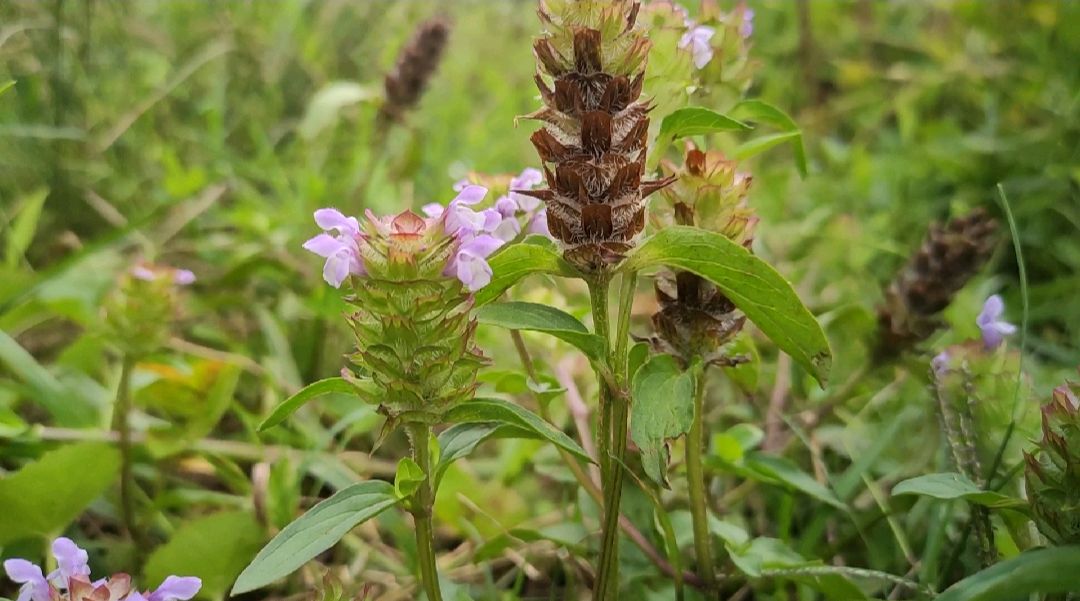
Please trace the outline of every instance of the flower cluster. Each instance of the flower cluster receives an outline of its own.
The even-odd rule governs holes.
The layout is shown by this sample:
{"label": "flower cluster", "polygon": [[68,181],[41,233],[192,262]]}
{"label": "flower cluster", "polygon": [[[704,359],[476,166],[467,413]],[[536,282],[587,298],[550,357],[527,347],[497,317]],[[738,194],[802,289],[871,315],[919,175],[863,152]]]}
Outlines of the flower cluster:
{"label": "flower cluster", "polygon": [[[547,224],[547,211],[539,199],[523,194],[534,189],[544,181],[544,173],[534,168],[526,168],[518,175],[503,180],[505,176],[495,177],[474,174],[455,183],[454,190],[460,192],[470,185],[479,184],[489,188],[496,187],[505,187],[505,192],[495,202],[493,206],[483,210],[484,220],[483,230],[506,242],[510,242],[519,236],[523,230],[528,234],[535,234],[551,237]],[[443,209],[437,203],[423,207],[425,214],[437,216]]]}
{"label": "flower cluster", "polygon": [[350,276],[371,276],[373,270],[382,274],[396,263],[414,263],[422,258],[425,264],[419,270],[426,272],[434,265],[441,265],[441,275],[458,279],[470,291],[475,292],[490,283],[492,272],[485,259],[508,240],[507,235],[512,228],[498,210],[477,211],[472,208],[486,197],[487,189],[476,185],[465,185],[446,208],[437,203],[424,206],[425,218],[408,211],[393,216],[377,217],[368,210],[364,226],[354,217],[346,216],[336,209],[324,208],[315,212],[315,222],[324,231],[304,243],[304,248],[326,259],[323,270],[323,278],[336,289]]}
{"label": "flower cluster", "polygon": [[[690,52],[696,69],[704,69],[713,58],[717,48],[714,48],[713,41],[718,28],[701,24],[690,17],[689,13],[683,6],[673,5],[673,9],[682,17],[686,30],[679,42],[679,48]],[[703,15],[724,28],[725,34],[729,30],[736,33],[739,42],[745,41],[752,35],[754,11],[741,3],[730,14],[708,15]],[[726,49],[727,43],[719,46],[721,51]],[[726,40],[728,36],[721,36]]]}
{"label": "flower cluster", "polygon": [[1042,428],[1043,438],[1034,454],[1025,453],[1025,481],[1035,523],[1041,533],[1054,544],[1060,545],[1080,543],[1080,444],[1080,384],[1068,383],[1054,389],[1051,402],[1042,408]]}
{"label": "flower cluster", "polygon": [[171,326],[181,315],[182,309],[180,289],[193,283],[196,279],[195,274],[188,270],[140,261],[134,265],[120,278],[117,286],[104,301],[102,320],[107,336],[127,354],[135,357],[144,356],[161,348],[171,335]]}
{"label": "flower cluster", "polygon": [[191,599],[200,589],[202,584],[200,578],[168,576],[156,590],[141,592],[133,589],[129,575],[121,573],[109,577],[91,581],[87,553],[68,538],[60,537],[52,543],[52,551],[58,565],[57,569],[46,576],[40,567],[24,559],[10,559],[3,562],[4,569],[10,579],[21,586],[17,601],[185,601]]}

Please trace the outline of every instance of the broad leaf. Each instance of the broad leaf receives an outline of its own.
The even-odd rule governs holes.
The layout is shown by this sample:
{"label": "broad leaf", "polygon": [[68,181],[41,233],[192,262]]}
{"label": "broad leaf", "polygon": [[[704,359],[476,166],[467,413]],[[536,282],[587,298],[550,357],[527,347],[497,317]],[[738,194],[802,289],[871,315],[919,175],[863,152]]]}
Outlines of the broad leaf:
{"label": "broad leaf", "polygon": [[685,226],[672,226],[660,231],[638,248],[624,264],[623,269],[635,270],[664,265],[693,272],[713,282],[774,343],[814,376],[822,386],[826,383],[832,359],[828,342],[819,324],[801,302],[790,284],[772,267],[723,235]]}
{"label": "broad leaf", "polygon": [[[758,152],[772,146],[781,141],[791,141],[797,166],[801,176],[805,177],[807,173],[807,162],[801,129],[793,119],[783,111],[773,105],[757,99],[751,99],[740,102],[732,111],[756,122],[762,122],[770,124],[788,135],[781,140],[767,144],[761,142],[757,144],[764,146]],[[738,159],[739,150],[735,154]]]}
{"label": "broad leaf", "polygon": [[260,432],[278,425],[309,401],[315,398],[332,393],[342,393],[347,394],[356,392],[354,384],[340,377],[335,377],[318,381],[308,385],[279,404],[273,411],[259,426]]}
{"label": "broad leaf", "polygon": [[442,432],[437,439],[441,453],[439,461],[435,468],[434,481],[436,489],[445,472],[453,462],[469,455],[482,442],[490,438],[509,438],[542,439],[540,436],[528,430],[509,425],[492,422],[474,422],[456,424]]}
{"label": "broad leaf", "polygon": [[119,452],[107,444],[95,443],[81,443],[64,447],[44,454],[40,458],[0,481],[0,542],[0,546],[26,537],[54,535],[66,527],[103,492],[113,486],[119,471],[120,459]]}
{"label": "broad leaf", "polygon": [[478,321],[485,324],[494,325],[513,330],[527,330],[543,332],[565,341],[581,350],[593,361],[600,360],[604,354],[604,342],[601,337],[589,332],[585,325],[574,317],[554,307],[535,303],[521,302],[506,302],[486,305],[477,310],[475,314]]}
{"label": "broad leaf", "polygon": [[1024,511],[1028,508],[1028,503],[1021,499],[1010,497],[993,491],[983,490],[966,476],[958,473],[947,472],[923,475],[900,482],[892,490],[892,495],[920,495],[944,500],[961,499],[991,508]]}
{"label": "broad leaf", "polygon": [[641,460],[646,474],[655,482],[665,487],[669,487],[666,474],[669,456],[668,442],[689,432],[694,416],[694,403],[695,379],[693,373],[681,368],[670,355],[658,355],[646,362],[634,375],[632,383],[633,398],[631,424],[631,438],[641,451]]}
{"label": "broad leaf", "polygon": [[347,487],[317,505],[286,527],[265,546],[240,575],[230,594],[236,595],[262,587],[293,572],[308,561],[335,544],[354,527],[398,503],[393,485],[382,481],[367,481]]}
{"label": "broad leaf", "polygon": [[1012,601],[1018,599],[1026,599],[1033,594],[1049,594],[1075,592],[1080,590],[1080,545],[1031,550],[1001,562],[954,584],[937,597],[937,601]]}
{"label": "broad leaf", "polygon": [[585,451],[569,437],[538,416],[519,406],[501,399],[479,398],[454,407],[446,414],[445,421],[449,423],[466,423],[489,422],[511,426],[530,433],[540,439],[545,440],[587,461],[592,461]]}
{"label": "broad leaf", "polygon": [[753,128],[746,124],[723,114],[702,107],[690,107],[677,110],[665,116],[661,123],[658,137],[674,140],[686,137],[725,131],[747,131]]}
{"label": "broad leaf", "polygon": [[475,302],[478,307],[495,300],[504,291],[528,275],[540,273],[544,273],[574,278],[580,274],[550,246],[525,242],[509,245],[498,251],[487,261],[493,272],[492,281],[475,294]]}
{"label": "broad leaf", "polygon": [[157,587],[167,576],[175,574],[199,577],[202,581],[201,597],[220,598],[227,592],[233,580],[265,540],[263,530],[250,511],[228,511],[198,518],[182,524],[165,544],[155,549],[147,561],[144,571],[145,578],[143,583],[148,587]]}

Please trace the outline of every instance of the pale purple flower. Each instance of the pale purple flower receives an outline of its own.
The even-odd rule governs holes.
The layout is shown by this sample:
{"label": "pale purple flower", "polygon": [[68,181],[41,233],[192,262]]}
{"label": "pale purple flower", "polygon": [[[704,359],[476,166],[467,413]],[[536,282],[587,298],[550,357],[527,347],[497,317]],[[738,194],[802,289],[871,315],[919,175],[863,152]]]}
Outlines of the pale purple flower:
{"label": "pale purple flower", "polygon": [[544,174],[536,168],[526,168],[517,176],[511,179],[508,196],[522,211],[531,212],[535,210],[539,206],[541,201],[538,199],[527,195],[516,193],[515,190],[531,190],[544,181]]}
{"label": "pale purple flower", "polygon": [[519,208],[518,202],[516,202],[508,196],[503,196],[498,199],[495,205],[495,209],[504,217],[514,217]]}
{"label": "pale purple flower", "polygon": [[190,270],[159,266],[155,266],[144,263],[138,263],[129,269],[128,273],[132,277],[139,280],[149,282],[153,282],[166,275],[171,276],[173,283],[179,286],[186,286],[192,284],[196,279],[195,274]]}
{"label": "pale purple flower", "polygon": [[694,66],[699,69],[703,69],[713,58],[713,51],[710,41],[715,34],[715,29],[707,26],[694,26],[685,33],[680,40],[679,44],[679,48],[684,49],[689,49],[692,55]]}
{"label": "pale purple flower", "polygon": [[[444,223],[445,231],[450,234],[455,234],[462,229],[472,232],[483,230],[486,218],[482,213],[474,211],[469,207],[478,203],[487,195],[486,187],[471,184],[464,187],[454,199],[448,205]],[[426,214],[429,206],[424,207]]]}
{"label": "pale purple flower", "polygon": [[420,208],[421,210],[427,217],[436,219],[442,215],[446,208],[441,203],[429,203]]}
{"label": "pale purple flower", "polygon": [[43,574],[41,568],[23,559],[10,559],[3,562],[3,566],[9,578],[14,582],[21,585],[16,601],[50,601],[50,586]]}
{"label": "pale purple flower", "polygon": [[485,259],[503,245],[503,241],[493,236],[486,234],[481,234],[463,239],[455,255],[446,267],[445,274],[455,277],[461,281],[469,291],[475,292],[490,283],[492,271]]}
{"label": "pale purple flower", "polygon": [[354,217],[347,217],[335,209],[327,208],[316,211],[314,215],[315,221],[325,232],[310,239],[303,244],[304,248],[326,259],[323,271],[324,280],[337,289],[350,274],[362,275],[364,271],[357,240],[361,236],[358,220]]}
{"label": "pale purple flower", "polygon": [[931,364],[932,369],[935,376],[940,377],[944,375],[948,370],[950,356],[947,350],[943,350],[932,359]]}
{"label": "pale purple flower", "polygon": [[176,269],[173,275],[175,284],[182,286],[190,285],[196,281],[196,276],[192,271],[184,269]]}
{"label": "pale purple flower", "polygon": [[157,276],[154,271],[142,264],[138,264],[131,268],[129,272],[131,276],[137,279],[150,282],[156,280]]}
{"label": "pale purple flower", "polygon": [[453,185],[453,190],[456,192],[461,192],[467,186],[471,185],[469,178],[465,177],[467,178],[462,178],[456,181]]}
{"label": "pale purple flower", "polygon": [[88,563],[88,553],[76,545],[71,539],[64,537],[59,537],[52,543],[52,551],[57,560],[58,568],[48,575],[48,579],[59,583],[66,588],[68,581],[73,577],[89,576],[90,570]]}
{"label": "pale purple flower", "polygon": [[528,224],[527,231],[531,234],[536,234],[551,237],[551,233],[548,227],[547,215],[546,208],[538,211],[533,215]]}
{"label": "pale purple flower", "polygon": [[985,347],[989,350],[997,348],[1003,341],[1005,336],[1013,334],[1017,331],[1016,326],[1001,319],[1004,312],[1004,303],[999,295],[992,295],[985,302],[981,311],[976,319],[976,323],[980,328]]}
{"label": "pale purple flower", "polygon": [[[156,590],[149,594],[145,601],[186,601],[192,598],[200,590],[202,583],[200,579],[196,577],[188,577],[168,576]],[[130,594],[128,599],[131,600]]]}
{"label": "pale purple flower", "polygon": [[509,242],[515,239],[521,233],[521,225],[516,217],[508,217],[500,220],[498,224],[490,231],[493,236],[504,242]]}
{"label": "pale purple flower", "polygon": [[739,28],[739,33],[742,38],[747,39],[752,35],[753,29],[753,25],[754,11],[749,8],[744,8],[742,16],[742,21]]}

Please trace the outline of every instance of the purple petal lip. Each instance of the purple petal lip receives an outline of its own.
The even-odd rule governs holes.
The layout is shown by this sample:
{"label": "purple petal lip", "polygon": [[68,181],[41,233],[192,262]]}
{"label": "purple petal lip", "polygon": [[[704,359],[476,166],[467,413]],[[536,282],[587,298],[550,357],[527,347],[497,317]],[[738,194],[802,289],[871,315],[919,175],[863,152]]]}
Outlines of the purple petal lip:
{"label": "purple petal lip", "polygon": [[200,579],[196,577],[188,577],[168,576],[158,588],[154,592],[150,594],[147,601],[186,601],[192,598],[200,589],[202,584]]}
{"label": "purple petal lip", "polygon": [[355,217],[347,217],[338,210],[331,208],[318,209],[314,214],[314,218],[318,226],[326,231],[337,230],[341,233],[347,233],[355,235],[359,235],[359,223]]}

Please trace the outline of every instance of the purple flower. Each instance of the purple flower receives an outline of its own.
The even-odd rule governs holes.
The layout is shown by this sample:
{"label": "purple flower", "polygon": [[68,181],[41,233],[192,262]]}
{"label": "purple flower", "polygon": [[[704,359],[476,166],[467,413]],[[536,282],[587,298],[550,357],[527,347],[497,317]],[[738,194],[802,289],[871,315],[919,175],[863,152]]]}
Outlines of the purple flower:
{"label": "purple flower", "polygon": [[751,37],[753,30],[753,25],[754,11],[749,8],[744,8],[742,17],[742,21],[739,28],[739,35],[745,39]]}
{"label": "purple flower", "polygon": [[365,272],[359,253],[358,240],[361,234],[356,217],[347,217],[335,209],[325,208],[315,212],[314,217],[317,224],[325,231],[302,244],[304,248],[326,259],[323,271],[324,280],[337,289],[350,274],[361,275]]}
{"label": "purple flower", "polygon": [[190,285],[196,281],[196,276],[192,271],[184,269],[177,269],[174,273],[174,283],[181,286]]}
{"label": "purple flower", "polygon": [[948,371],[950,356],[947,350],[943,350],[932,359],[931,364],[932,369],[935,376],[940,377],[944,375]]}
{"label": "purple flower", "polygon": [[544,176],[542,172],[534,168],[525,168],[519,175],[511,179],[508,196],[522,211],[529,212],[536,210],[539,206],[541,201],[536,198],[514,192],[517,190],[531,190],[544,181]]}
{"label": "purple flower", "polygon": [[[478,203],[487,195],[487,189],[477,185],[466,185],[448,205],[444,223],[445,231],[450,234],[456,234],[461,228],[474,233],[483,229],[486,220],[486,216],[468,207]],[[425,213],[431,216],[427,209],[435,210],[431,205],[426,205],[424,209]],[[443,214],[440,210],[439,215]]]}
{"label": "purple flower", "polygon": [[202,584],[200,579],[196,577],[188,577],[168,576],[156,590],[149,594],[146,601],[186,601],[192,598],[200,589]]}
{"label": "purple flower", "polygon": [[682,49],[690,49],[695,67],[699,69],[703,68],[710,62],[713,57],[713,50],[710,43],[711,38],[715,35],[715,29],[707,26],[694,26],[685,33],[681,38],[678,46]]}
{"label": "purple flower", "polygon": [[22,584],[16,601],[50,601],[51,595],[51,588],[44,576],[40,567],[22,559],[10,559],[3,562],[5,571],[10,579],[17,584]]}
{"label": "purple flower", "polygon": [[52,551],[58,562],[58,568],[48,575],[48,579],[55,582],[59,581],[62,587],[66,587],[72,577],[78,577],[89,576],[88,555],[86,551],[78,547],[71,539],[64,537],[59,537],[52,543]]}
{"label": "purple flower", "polygon": [[551,237],[551,233],[548,227],[546,207],[545,209],[538,210],[529,221],[527,229],[528,233],[541,235]]}
{"label": "purple flower", "polygon": [[128,272],[131,277],[142,281],[153,282],[164,276],[171,277],[173,283],[179,286],[186,286],[192,284],[196,279],[195,274],[189,270],[160,266],[156,266],[140,262],[131,268]]}
{"label": "purple flower", "polygon": [[465,238],[459,247],[457,252],[448,264],[444,273],[455,277],[464,284],[469,291],[474,292],[484,287],[491,281],[492,271],[485,259],[503,244],[503,240],[487,234],[482,234]]}
{"label": "purple flower", "polygon": [[1004,337],[1015,333],[1017,329],[1014,325],[1004,321],[1001,318],[1004,312],[1004,303],[999,295],[992,295],[986,300],[980,313],[975,320],[981,330],[982,336],[986,349],[992,350],[998,347],[1003,341]]}

